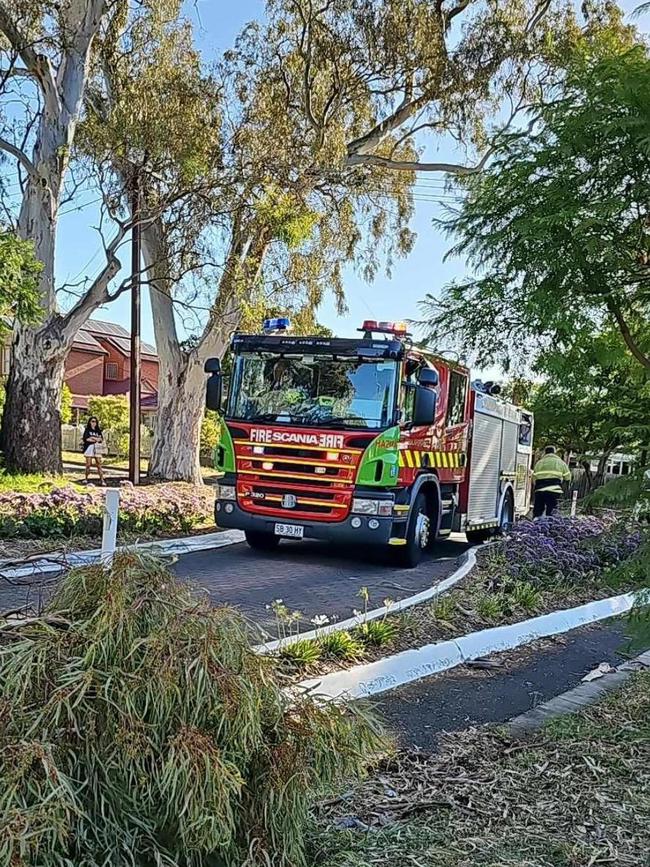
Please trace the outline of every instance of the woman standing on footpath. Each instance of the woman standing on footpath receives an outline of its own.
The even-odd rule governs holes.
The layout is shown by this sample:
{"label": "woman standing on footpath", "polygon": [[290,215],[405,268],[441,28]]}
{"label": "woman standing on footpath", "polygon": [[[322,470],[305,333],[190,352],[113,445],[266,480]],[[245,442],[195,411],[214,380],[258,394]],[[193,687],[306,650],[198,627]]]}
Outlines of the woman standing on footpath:
{"label": "woman standing on footpath", "polygon": [[86,482],[88,482],[93,461],[95,462],[100,480],[101,486],[106,486],[102,465],[103,443],[103,434],[97,418],[93,416],[89,418],[83,434],[83,452],[85,459],[85,474]]}

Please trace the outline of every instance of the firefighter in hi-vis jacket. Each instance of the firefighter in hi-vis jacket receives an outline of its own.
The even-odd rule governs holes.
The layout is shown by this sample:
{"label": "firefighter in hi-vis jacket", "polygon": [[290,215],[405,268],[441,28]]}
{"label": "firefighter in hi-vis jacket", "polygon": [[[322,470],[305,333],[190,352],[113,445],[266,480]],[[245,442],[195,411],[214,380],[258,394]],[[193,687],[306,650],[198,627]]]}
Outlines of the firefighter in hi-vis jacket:
{"label": "firefighter in hi-vis jacket", "polygon": [[533,517],[539,517],[545,514],[552,515],[557,509],[559,497],[563,494],[562,482],[570,481],[571,473],[567,464],[556,454],[554,446],[547,446],[543,457],[534,465],[533,476],[535,483]]}

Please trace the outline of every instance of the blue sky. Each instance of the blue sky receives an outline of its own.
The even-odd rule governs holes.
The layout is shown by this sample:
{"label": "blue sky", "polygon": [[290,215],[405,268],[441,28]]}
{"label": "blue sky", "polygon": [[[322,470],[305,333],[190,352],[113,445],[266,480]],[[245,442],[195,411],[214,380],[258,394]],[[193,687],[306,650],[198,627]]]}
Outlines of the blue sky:
{"label": "blue sky", "polygon": [[[411,226],[418,236],[415,247],[409,257],[395,262],[390,279],[381,271],[372,284],[368,284],[350,268],[346,275],[346,294],[349,314],[343,317],[338,315],[330,298],[326,298],[319,312],[318,319],[341,336],[352,336],[364,318],[388,319],[419,318],[418,304],[427,293],[437,293],[447,281],[464,273],[464,263],[458,260],[442,261],[450,243],[432,226],[432,218],[441,215],[442,176],[435,174],[421,174],[416,185],[416,212]],[[57,283],[74,282],[85,276],[93,277],[102,266],[101,248],[98,235],[94,228],[98,220],[96,194],[89,190],[81,199],[81,210],[68,205],[62,209],[57,255]],[[254,0],[186,0],[186,12],[195,24],[197,42],[207,62],[229,46],[244,23],[263,14],[263,1]],[[129,327],[129,297],[125,295],[108,307],[97,312],[94,316],[120,322]],[[143,339],[153,342],[153,328],[147,292],[143,296]],[[435,157],[462,159],[463,155],[448,148],[435,152],[432,148],[426,152],[429,159]],[[634,8],[641,0],[627,0],[622,5],[628,11]],[[128,267],[129,249],[124,248],[120,257]]]}

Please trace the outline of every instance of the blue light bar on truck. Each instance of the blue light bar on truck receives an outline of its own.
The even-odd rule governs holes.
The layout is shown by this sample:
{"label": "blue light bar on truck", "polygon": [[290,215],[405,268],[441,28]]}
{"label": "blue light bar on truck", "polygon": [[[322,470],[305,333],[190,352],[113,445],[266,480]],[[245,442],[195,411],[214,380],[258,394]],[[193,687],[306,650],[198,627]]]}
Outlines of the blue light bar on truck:
{"label": "blue light bar on truck", "polygon": [[263,325],[263,332],[266,333],[286,331],[290,328],[290,319],[287,317],[278,317],[274,318],[269,318],[264,320]]}

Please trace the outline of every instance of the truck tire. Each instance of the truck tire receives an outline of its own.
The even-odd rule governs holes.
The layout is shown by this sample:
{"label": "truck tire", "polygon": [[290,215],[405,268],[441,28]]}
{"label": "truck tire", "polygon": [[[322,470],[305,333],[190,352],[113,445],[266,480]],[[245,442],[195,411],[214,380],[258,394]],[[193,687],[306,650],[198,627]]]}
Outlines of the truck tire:
{"label": "truck tire", "polygon": [[497,534],[504,534],[513,525],[515,517],[514,508],[514,503],[511,495],[507,492],[502,505],[499,520],[499,525],[497,529]]}
{"label": "truck tire", "polygon": [[410,511],[406,535],[406,544],[396,549],[396,557],[399,566],[406,568],[413,568],[420,563],[423,552],[429,547],[431,531],[431,520],[429,515],[426,496],[422,491],[417,495]]}
{"label": "truck tire", "polygon": [[279,545],[280,537],[274,535],[269,533],[258,531],[246,530],[245,535],[247,543],[252,549],[268,551],[273,550]]}
{"label": "truck tire", "polygon": [[514,504],[511,495],[507,493],[502,504],[499,519],[499,524],[493,528],[466,531],[466,535],[467,541],[471,544],[481,544],[496,535],[499,535],[507,531],[514,521]]}

